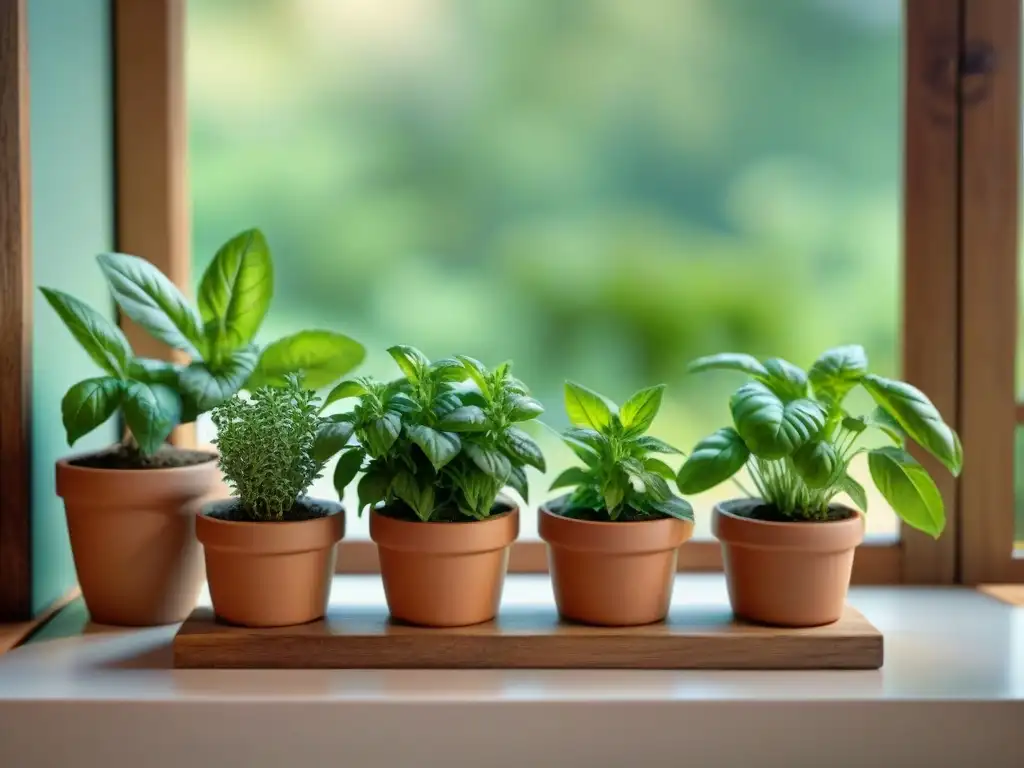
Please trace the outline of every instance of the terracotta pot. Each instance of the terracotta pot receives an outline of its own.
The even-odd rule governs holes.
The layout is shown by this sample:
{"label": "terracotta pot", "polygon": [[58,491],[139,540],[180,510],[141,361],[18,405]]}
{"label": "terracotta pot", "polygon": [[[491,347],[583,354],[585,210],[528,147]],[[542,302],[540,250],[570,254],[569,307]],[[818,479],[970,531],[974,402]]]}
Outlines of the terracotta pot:
{"label": "terracotta pot", "polygon": [[841,520],[826,522],[766,522],[743,516],[742,512],[758,506],[762,501],[745,499],[716,505],[713,516],[713,533],[722,543],[723,559],[731,605],[736,616],[752,621],[779,626],[804,627],[824,625],[838,620],[842,614],[850,580],[855,549],[863,540],[864,528],[863,515],[845,507],[851,516]]}
{"label": "terracotta pot", "polygon": [[509,558],[510,546],[519,534],[519,509],[510,501],[503,499],[512,509],[482,521],[462,522],[409,522],[389,517],[373,509],[370,519],[370,536],[378,546],[382,578],[389,610],[393,618],[419,625],[435,627],[465,626],[492,620],[497,615]]}
{"label": "terracotta pot", "polygon": [[197,537],[204,547],[208,582],[214,611],[218,617],[230,623],[251,627],[289,626],[317,620],[325,615],[336,561],[337,544],[343,536],[345,523],[343,506],[337,502],[309,499],[318,506],[332,510],[328,515],[304,521],[256,522],[217,519],[209,514],[236,504],[234,498],[207,504],[196,523]]}
{"label": "terracotta pot", "polygon": [[679,547],[692,536],[693,523],[672,518],[640,522],[598,522],[566,518],[542,506],[540,510],[539,535],[548,545],[550,571],[557,608],[563,618],[588,624],[608,626],[627,626],[647,624],[665,620],[671,599]]}
{"label": "terracotta pot", "polygon": [[56,492],[64,501],[73,557],[82,594],[94,623],[133,626],[161,625],[183,621],[193,609],[204,579],[203,556],[195,537],[195,520],[204,499],[217,489],[221,476],[215,459],[192,466],[156,469],[107,469],[76,466],[67,459],[56,462]]}

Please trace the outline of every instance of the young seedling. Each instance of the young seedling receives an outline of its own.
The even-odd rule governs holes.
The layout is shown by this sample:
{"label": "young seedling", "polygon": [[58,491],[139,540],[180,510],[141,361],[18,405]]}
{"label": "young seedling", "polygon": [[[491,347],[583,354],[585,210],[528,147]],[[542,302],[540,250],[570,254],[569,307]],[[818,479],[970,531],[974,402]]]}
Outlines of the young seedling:
{"label": "young seedling", "polygon": [[387,384],[363,378],[342,382],[327,396],[324,407],[344,398],[358,398],[352,411],[330,417],[317,442],[316,457],[326,459],[341,450],[333,480],[340,497],[359,471],[365,472],[358,485],[360,511],[383,501],[388,514],[426,521],[484,520],[496,510],[495,501],[502,488],[511,487],[528,501],[526,465],[544,471],[546,462],[538,445],[517,425],[536,418],[543,410],[521,381],[512,376],[509,362],[489,370],[473,358],[462,356],[432,362],[411,346],[395,346],[388,350],[404,376]]}
{"label": "young seedling", "polygon": [[607,398],[578,384],[567,382],[565,386],[565,405],[572,427],[562,433],[563,440],[583,462],[583,466],[572,467],[562,472],[551,485],[551,489],[574,488],[567,501],[556,511],[563,516],[587,520],[638,521],[671,517],[693,521],[691,505],[672,493],[667,481],[674,479],[676,472],[654,454],[679,454],[678,450],[658,438],[646,434],[660,407],[665,386],[660,385],[640,390],[618,407]]}
{"label": "young seedling", "polygon": [[[745,465],[762,500],[783,520],[823,520],[831,517],[831,502],[844,491],[862,511],[868,511],[866,490],[847,472],[852,458],[866,450],[871,477],[879,491],[905,523],[938,538],[946,524],[942,497],[927,470],[904,449],[909,439],[937,458],[955,477],[961,470],[963,458],[960,440],[925,394],[909,384],[868,373],[867,357],[861,346],[849,345],[826,351],[807,372],[778,357],[761,361],[749,355],[730,353],[701,358],[689,364],[691,372],[720,369],[744,372],[752,378],[732,395],[730,402],[733,423],[699,442],[678,473],[678,487],[685,495],[702,492],[732,477]],[[878,406],[869,415],[853,416],[843,406],[846,396],[858,385],[867,391]],[[867,429],[881,430],[893,444],[869,450],[856,444]]]}

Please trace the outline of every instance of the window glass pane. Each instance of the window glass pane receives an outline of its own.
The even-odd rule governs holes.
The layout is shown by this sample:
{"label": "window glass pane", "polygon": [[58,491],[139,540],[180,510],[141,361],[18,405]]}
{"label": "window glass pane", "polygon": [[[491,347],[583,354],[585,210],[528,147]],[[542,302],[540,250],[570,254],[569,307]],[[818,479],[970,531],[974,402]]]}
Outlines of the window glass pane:
{"label": "window glass pane", "polygon": [[[735,375],[686,376],[686,362],[699,354],[729,350],[781,356],[806,367],[827,346],[861,341],[880,375],[898,375],[900,300],[901,4],[892,0],[652,0],[642,3],[600,0],[517,3],[503,0],[207,0],[189,3],[188,79],[195,280],[221,241],[254,223],[265,229],[276,259],[276,292],[264,338],[308,327],[327,327],[352,334],[371,350],[363,372],[387,377],[396,373],[383,350],[389,343],[413,343],[433,358],[464,351],[492,365],[508,358],[547,408],[546,423],[563,427],[562,381],[571,377],[620,401],[640,386],[664,381],[670,388],[653,433],[685,449],[728,420],[727,396],[740,382]],[[854,471],[870,492],[869,532],[895,534],[895,518],[871,486],[863,462]],[[537,430],[554,475],[574,458],[550,432]],[[707,535],[710,502],[736,493],[728,484],[697,499],[699,535]],[[533,502],[546,498],[546,481],[534,475]],[[535,536],[534,514],[526,515],[522,535]],[[316,493],[332,495],[326,478]],[[365,520],[352,533],[365,536]]]}

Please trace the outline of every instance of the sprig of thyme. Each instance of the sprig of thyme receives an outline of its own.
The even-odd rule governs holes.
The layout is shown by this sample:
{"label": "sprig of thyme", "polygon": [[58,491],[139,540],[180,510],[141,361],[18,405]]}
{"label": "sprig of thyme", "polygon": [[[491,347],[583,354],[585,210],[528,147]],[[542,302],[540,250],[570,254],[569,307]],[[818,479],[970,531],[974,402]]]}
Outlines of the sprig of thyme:
{"label": "sprig of thyme", "polygon": [[320,475],[324,464],[313,457],[313,448],[322,420],[319,415],[319,399],[314,392],[303,389],[297,376],[289,374],[285,388],[264,387],[256,390],[247,401],[236,395],[212,411],[212,418],[219,434],[214,441],[220,452],[219,466],[238,498],[245,514],[253,520],[281,520]]}

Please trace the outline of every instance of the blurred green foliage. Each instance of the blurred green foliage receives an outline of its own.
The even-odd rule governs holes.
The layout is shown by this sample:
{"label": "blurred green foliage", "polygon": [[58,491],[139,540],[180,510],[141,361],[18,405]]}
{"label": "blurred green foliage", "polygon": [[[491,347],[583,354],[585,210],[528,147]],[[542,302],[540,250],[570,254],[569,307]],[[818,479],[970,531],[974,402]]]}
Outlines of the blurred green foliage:
{"label": "blurred green foliage", "polygon": [[[277,265],[276,294],[264,334],[318,325],[353,335],[370,349],[364,373],[394,375],[385,347],[396,342],[416,345],[432,358],[466,352],[492,365],[508,357],[548,410],[544,421],[561,428],[561,384],[570,377],[619,399],[642,386],[667,382],[666,403],[651,432],[686,449],[727,416],[727,397],[738,381],[729,375],[690,379],[683,368],[696,355],[726,350],[781,356],[806,367],[820,348],[861,342],[880,375],[899,374],[902,13],[897,0],[551,0],[530,3],[501,0],[193,0],[188,7],[188,69],[195,275],[229,234],[257,224],[267,233]],[[573,459],[552,434],[539,433],[554,476]],[[894,530],[894,520],[879,499],[868,523],[872,530]]]}

